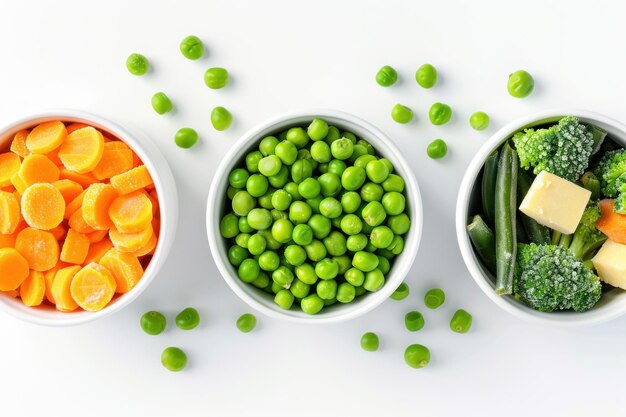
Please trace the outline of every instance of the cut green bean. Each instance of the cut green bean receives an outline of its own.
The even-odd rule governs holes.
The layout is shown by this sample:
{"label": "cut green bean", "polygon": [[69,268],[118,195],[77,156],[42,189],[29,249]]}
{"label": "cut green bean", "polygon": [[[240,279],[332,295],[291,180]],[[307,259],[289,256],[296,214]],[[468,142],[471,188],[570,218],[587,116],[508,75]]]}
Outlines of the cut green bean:
{"label": "cut green bean", "polygon": [[480,215],[473,216],[473,218],[471,223],[467,225],[467,230],[470,238],[478,254],[489,270],[496,272],[496,264],[495,237],[493,232],[483,220]]}
{"label": "cut green bean", "polygon": [[514,270],[517,252],[516,227],[516,202],[518,160],[516,151],[506,142],[502,148],[498,163],[498,171],[496,181],[495,217],[496,264],[496,293],[500,295],[511,294],[513,289],[513,282]]}
{"label": "cut green bean", "polygon": [[489,156],[485,162],[483,169],[482,182],[482,197],[483,211],[485,215],[485,219],[488,224],[492,226],[494,225],[495,217],[495,194],[497,170],[499,155],[498,149],[491,154]]}

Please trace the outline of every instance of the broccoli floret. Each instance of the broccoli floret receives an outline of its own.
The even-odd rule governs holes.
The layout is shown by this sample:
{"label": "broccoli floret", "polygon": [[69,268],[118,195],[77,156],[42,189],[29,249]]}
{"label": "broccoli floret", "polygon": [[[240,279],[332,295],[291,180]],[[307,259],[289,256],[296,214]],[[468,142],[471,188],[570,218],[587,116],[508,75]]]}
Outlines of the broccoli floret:
{"label": "broccoli floret", "polygon": [[621,214],[626,214],[626,172],[616,180],[616,186],[618,190],[618,194],[614,201],[614,212]]}
{"label": "broccoli floret", "polygon": [[600,231],[596,227],[596,221],[600,218],[601,213],[597,202],[592,202],[586,209],[568,246],[569,250],[578,258],[582,260],[587,260],[591,258],[596,250],[606,241],[607,237]]}
{"label": "broccoli floret", "polygon": [[606,196],[612,198],[616,197],[620,193],[620,188],[626,181],[626,150],[624,149],[607,152],[599,161],[593,171],[596,177],[600,180],[602,193]]}
{"label": "broccoli floret", "polygon": [[559,246],[544,244],[539,245],[532,243],[530,244],[519,244],[514,283],[514,290],[516,294],[525,304],[539,311],[548,312],[573,309],[578,312],[587,311],[595,305],[601,296],[601,283],[592,270],[585,265],[568,250]]}
{"label": "broccoli floret", "polygon": [[527,170],[533,168],[536,175],[545,170],[558,176],[573,182],[578,180],[588,166],[589,159],[595,146],[593,135],[590,128],[580,123],[577,117],[568,116],[561,119],[558,124],[546,129],[527,129],[514,135],[513,139],[520,159],[520,165]]}

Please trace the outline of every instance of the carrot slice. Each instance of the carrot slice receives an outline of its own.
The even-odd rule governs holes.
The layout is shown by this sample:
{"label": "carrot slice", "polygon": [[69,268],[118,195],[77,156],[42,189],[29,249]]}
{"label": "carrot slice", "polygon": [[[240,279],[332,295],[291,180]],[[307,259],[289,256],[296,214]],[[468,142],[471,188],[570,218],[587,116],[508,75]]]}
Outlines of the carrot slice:
{"label": "carrot slice", "polygon": [[135,252],[141,249],[149,242],[150,238],[153,234],[153,229],[151,224],[149,227],[144,230],[137,233],[122,233],[113,228],[109,232],[109,236],[115,248],[122,252]]}
{"label": "carrot slice", "polygon": [[76,274],[81,270],[81,266],[76,265],[59,269],[56,273],[54,277],[51,289],[51,295],[58,310],[63,311],[72,311],[77,309],[78,305],[71,296],[71,284]]}
{"label": "carrot slice", "polygon": [[119,194],[128,194],[146,187],[154,183],[145,165],[141,165],[121,174],[111,177],[110,182]]}
{"label": "carrot slice", "polygon": [[29,274],[29,266],[27,261],[15,248],[2,248],[0,251],[0,291],[9,291],[17,289],[28,276]]}
{"label": "carrot slice", "polygon": [[158,197],[156,191],[151,191],[148,195],[152,203],[153,209],[153,215],[157,215],[160,209],[160,205]]}
{"label": "carrot slice", "polygon": [[35,127],[29,134],[26,140],[26,145],[31,153],[44,154],[51,152],[60,146],[65,140],[67,136],[67,131],[65,125],[60,121],[56,120],[42,123]]}
{"label": "carrot slice", "polygon": [[125,293],[131,290],[138,283],[142,276],[144,271],[137,257],[132,254],[121,252],[115,249],[110,249],[101,259],[99,263],[110,271],[116,280],[117,286],[116,292],[121,293]]}
{"label": "carrot slice", "polygon": [[133,152],[123,142],[116,141],[105,143],[102,157],[98,165],[94,169],[92,173],[94,177],[99,180],[104,180],[123,173],[133,168]]}
{"label": "carrot slice", "polygon": [[78,210],[81,209],[84,198],[86,191],[87,190],[83,190],[82,192],[69,203],[66,206],[66,208],[64,216],[65,219],[70,219],[73,214]]}
{"label": "carrot slice", "polygon": [[14,175],[19,172],[20,166],[21,164],[20,157],[16,154],[12,152],[9,152],[0,154],[0,188],[6,187],[12,185],[11,178]]}
{"label": "carrot slice", "polygon": [[88,187],[83,200],[82,209],[83,216],[86,222],[95,230],[104,230],[109,228],[113,225],[108,212],[110,206],[118,194],[110,184],[96,183]]}
{"label": "carrot slice", "polygon": [[[44,155],[36,154],[29,155],[23,160],[19,170],[19,175],[26,185],[29,186],[38,183],[53,183],[59,179],[60,172],[58,167],[49,159]],[[16,187],[19,191],[19,188],[16,184]]]}
{"label": "carrot slice", "polygon": [[26,139],[30,131],[28,130],[21,130],[16,133],[12,141],[10,148],[11,152],[16,154],[23,158],[31,154],[26,145]]}
{"label": "carrot slice", "polygon": [[31,269],[38,271],[46,271],[54,267],[58,261],[59,257],[59,246],[57,241],[52,233],[27,227],[20,232],[17,236],[15,244],[15,248],[27,261]]}
{"label": "carrot slice", "polygon": [[61,224],[54,228],[49,230],[50,233],[54,236],[57,241],[64,240],[66,237],[68,228],[66,224],[62,223]]}
{"label": "carrot slice", "polygon": [[60,171],[60,179],[67,179],[75,182],[79,184],[84,188],[98,181],[89,173],[82,174],[69,170],[61,166]]}
{"label": "carrot slice", "polygon": [[81,123],[75,122],[77,123],[72,123],[66,127],[67,133],[69,134],[75,131],[89,126],[87,124]]}
{"label": "carrot slice", "polygon": [[11,178],[11,182],[12,184],[16,189],[16,190],[21,196],[28,186],[24,181],[19,175],[19,173],[15,173]]}
{"label": "carrot slice", "polygon": [[153,233],[148,242],[145,246],[138,250],[134,252],[132,252],[132,254],[138,257],[140,257],[153,254],[155,249],[158,242],[157,234]]}
{"label": "carrot slice", "polygon": [[98,263],[103,256],[114,246],[108,237],[98,242],[90,245],[88,253],[86,258],[83,264],[85,265],[94,262]]}
{"label": "carrot slice", "polygon": [[14,194],[0,190],[0,233],[7,235],[14,233],[21,219],[19,202]]}
{"label": "carrot slice", "polygon": [[68,169],[80,173],[85,173],[91,171],[97,166],[101,159],[104,148],[104,142],[102,134],[97,130],[92,127],[87,127],[77,130],[69,134],[59,150],[59,156],[63,164]]}
{"label": "carrot slice", "polygon": [[111,204],[108,211],[109,216],[118,231],[125,233],[136,233],[146,229],[150,224],[153,218],[152,211],[152,202],[143,191],[136,191],[129,194],[118,196]]}
{"label": "carrot slice", "polygon": [[42,230],[49,230],[58,226],[63,220],[66,206],[63,197],[60,192],[54,185],[47,183],[37,183],[27,188],[22,196],[21,203],[22,215],[29,226]]}
{"label": "carrot slice", "polygon": [[3,248],[14,248],[15,244],[16,237],[17,233],[12,233],[14,234],[0,234],[0,249]]}
{"label": "carrot slice", "polygon": [[28,277],[23,282],[20,287],[20,297],[24,305],[32,307],[40,305],[43,301],[46,289],[46,285],[43,272],[31,270]]}
{"label": "carrot slice", "polygon": [[89,240],[86,236],[71,229],[68,232],[61,251],[60,260],[72,264],[82,264],[87,256],[90,244]]}
{"label": "carrot slice", "polygon": [[82,268],[74,277],[71,283],[70,289],[71,295],[75,302],[86,311],[98,311],[105,307],[111,300],[116,291],[116,280],[108,269],[103,266],[96,263],[90,263]]}
{"label": "carrot slice", "polygon": [[105,238],[108,234],[108,229],[106,230],[97,230],[90,233],[86,235],[90,243],[95,243],[99,242]]}
{"label": "carrot slice", "polygon": [[70,217],[68,224],[69,224],[70,228],[82,234],[87,234],[91,233],[95,231],[92,227],[88,225],[83,216],[82,212],[83,211],[79,209],[74,212]]}
{"label": "carrot slice", "polygon": [[70,203],[83,191],[83,187],[78,183],[74,181],[67,179],[61,179],[52,183],[60,192],[64,199],[66,204]]}
{"label": "carrot slice", "polygon": [[617,243],[626,244],[626,215],[617,213],[614,210],[614,201],[609,199],[600,200],[599,206],[601,211],[601,216],[596,223],[596,227],[610,239]]}

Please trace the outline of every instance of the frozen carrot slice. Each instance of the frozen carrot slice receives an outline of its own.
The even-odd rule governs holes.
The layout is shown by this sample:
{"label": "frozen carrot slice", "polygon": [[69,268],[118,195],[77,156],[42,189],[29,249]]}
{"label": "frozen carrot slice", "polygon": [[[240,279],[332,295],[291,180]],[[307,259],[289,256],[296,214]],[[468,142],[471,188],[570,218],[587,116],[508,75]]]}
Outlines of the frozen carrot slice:
{"label": "frozen carrot slice", "polygon": [[9,291],[0,291],[0,294],[6,296],[13,298],[17,298],[19,295],[19,287],[18,289]]}
{"label": "frozen carrot slice", "polygon": [[95,243],[99,242],[105,238],[108,234],[108,229],[106,230],[97,230],[90,233],[86,235],[90,243]]}
{"label": "frozen carrot slice", "polygon": [[68,232],[61,250],[60,259],[61,261],[72,264],[82,264],[84,261],[88,253],[90,244],[89,240],[86,236],[71,229]]}
{"label": "frozen carrot slice", "polygon": [[59,156],[59,149],[57,149],[49,153],[45,154],[45,156],[59,168],[63,167],[63,164]]}
{"label": "frozen carrot slice", "polygon": [[101,180],[108,179],[112,177],[123,173],[133,168],[133,153],[128,146],[121,142],[117,141],[113,142],[108,142],[104,144],[104,149],[102,157],[99,163],[92,172],[94,178]]}
{"label": "frozen carrot slice", "polygon": [[153,230],[154,234],[158,237],[160,232],[160,219],[155,217],[152,222]]}
{"label": "frozen carrot slice", "polygon": [[81,209],[84,198],[86,191],[87,190],[83,190],[82,192],[69,203],[66,206],[66,208],[64,216],[65,219],[70,219],[73,214],[78,210]]}
{"label": "frozen carrot slice", "polygon": [[81,123],[75,122],[77,123],[72,123],[67,126],[66,129],[68,134],[69,134],[75,131],[89,126],[87,124]]}
{"label": "frozen carrot slice", "polygon": [[160,206],[158,196],[155,190],[154,190],[147,194],[152,203],[153,209],[153,215],[155,215],[159,212]]}
{"label": "frozen carrot slice", "polygon": [[148,242],[153,233],[152,225],[144,230],[137,233],[122,233],[113,228],[109,232],[109,236],[115,248],[122,252],[136,252],[145,246]]}
{"label": "frozen carrot slice", "polygon": [[15,245],[16,235],[18,234],[15,233],[11,234],[0,234],[0,249],[3,248],[13,248]]}
{"label": "frozen carrot slice", "polygon": [[59,150],[59,156],[63,164],[68,169],[80,173],[90,172],[97,166],[101,159],[104,148],[104,142],[102,134],[97,130],[92,127],[86,127],[77,130],[69,134]]}
{"label": "frozen carrot slice", "polygon": [[24,181],[19,175],[19,173],[15,173],[11,178],[11,182],[12,184],[16,189],[16,190],[21,196],[28,186]]}
{"label": "frozen carrot slice", "polygon": [[88,225],[83,217],[82,210],[78,209],[71,215],[68,223],[70,228],[82,234],[87,234],[91,233],[95,231],[92,227]]}
{"label": "frozen carrot slice", "polygon": [[42,123],[32,129],[26,139],[26,145],[31,153],[44,154],[51,152],[60,146],[66,139],[67,135],[67,131],[65,126],[62,122],[57,120]]}
{"label": "frozen carrot slice", "polygon": [[30,131],[28,130],[21,130],[16,133],[12,141],[10,148],[11,152],[16,154],[23,158],[31,154],[26,145],[26,139]]}
{"label": "frozen carrot slice", "polygon": [[47,183],[38,183],[32,185],[25,190],[21,200],[21,205],[22,215],[29,226],[42,230],[49,230],[58,226],[63,220],[66,206],[63,197],[60,192],[54,185]]}
{"label": "frozen carrot slice", "polygon": [[59,270],[68,267],[70,265],[60,261],[53,268],[49,270],[44,272],[45,287],[45,298],[52,304],[56,304],[56,303],[52,294],[52,288],[56,274]]}
{"label": "frozen carrot slice", "polygon": [[61,179],[52,183],[60,192],[64,199],[66,204],[70,203],[83,191],[83,187],[78,183],[74,181],[67,179]]}
{"label": "frozen carrot slice", "polygon": [[83,201],[82,208],[83,217],[87,223],[95,230],[104,230],[110,228],[113,224],[109,216],[108,210],[113,201],[118,195],[114,188],[110,184],[94,183],[87,188]]}
{"label": "frozen carrot slice", "polygon": [[155,249],[158,242],[157,234],[153,233],[148,242],[145,246],[138,250],[131,253],[137,257],[140,257],[153,254]]}
{"label": "frozen carrot slice", "polygon": [[38,271],[47,271],[55,266],[59,259],[59,244],[52,233],[27,227],[20,232],[17,236],[15,244],[15,248],[27,261],[31,269]]}
{"label": "frozen carrot slice", "polygon": [[108,211],[109,216],[118,231],[125,233],[136,233],[146,229],[150,224],[153,218],[152,211],[152,204],[150,200],[143,191],[136,191],[129,194],[118,196],[111,204]]}
{"label": "frozen carrot slice", "polygon": [[121,252],[116,249],[110,249],[101,259],[99,263],[111,272],[117,284],[116,292],[121,293],[125,293],[131,290],[138,283],[142,276],[144,271],[137,257],[132,254]]}
{"label": "frozen carrot slice", "polygon": [[4,191],[0,191],[0,233],[7,235],[14,233],[21,219],[20,208],[18,201],[15,195],[12,193]]}
{"label": "frozen carrot slice", "polygon": [[49,232],[53,234],[53,235],[57,241],[63,240],[66,238],[68,227],[63,223],[54,228],[49,230]]}
{"label": "frozen carrot slice", "polygon": [[103,256],[113,247],[113,245],[109,238],[105,238],[99,242],[91,244],[86,258],[83,264],[85,265],[94,262],[98,263]]}
{"label": "frozen carrot slice", "polygon": [[[58,167],[49,159],[45,155],[37,154],[32,154],[25,157],[19,169],[19,175],[26,185],[29,186],[38,183],[53,183],[59,179],[60,172]],[[15,187],[19,190],[19,187]]]}
{"label": "frozen carrot slice", "polygon": [[116,291],[116,281],[111,272],[103,266],[96,263],[90,263],[82,268],[74,277],[71,283],[70,289],[71,295],[75,302],[86,311],[98,311],[105,307],[111,300]]}
{"label": "frozen carrot slice", "polygon": [[43,272],[31,270],[28,277],[23,282],[20,287],[20,297],[24,305],[32,307],[40,305],[43,301],[46,289],[46,285]]}
{"label": "frozen carrot slice", "polygon": [[121,174],[111,177],[110,182],[119,194],[128,194],[146,187],[153,183],[152,179],[145,165],[141,165]]}
{"label": "frozen carrot slice", "polygon": [[9,291],[17,289],[28,276],[29,274],[29,265],[26,259],[15,248],[2,248],[0,251],[0,291]]}
{"label": "frozen carrot slice", "polygon": [[20,157],[16,154],[12,152],[8,152],[0,154],[0,188],[6,187],[12,185],[11,178],[14,174],[18,173],[21,165]]}
{"label": "frozen carrot slice", "polygon": [[60,179],[67,179],[75,182],[79,184],[84,188],[98,181],[89,173],[82,174],[69,170],[61,166],[60,171]]}
{"label": "frozen carrot slice", "polygon": [[71,292],[71,284],[76,274],[81,270],[81,266],[76,265],[59,269],[56,273],[53,280],[51,288],[51,295],[58,310],[63,311],[72,311],[77,309],[78,305],[72,297]]}

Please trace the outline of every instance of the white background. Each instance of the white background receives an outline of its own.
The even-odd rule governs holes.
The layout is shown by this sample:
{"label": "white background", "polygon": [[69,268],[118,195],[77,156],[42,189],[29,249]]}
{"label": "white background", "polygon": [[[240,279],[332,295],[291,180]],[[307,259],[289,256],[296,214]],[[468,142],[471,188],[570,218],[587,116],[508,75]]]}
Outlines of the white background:
{"label": "white background", "polygon": [[[477,1],[252,1],[2,1],[0,11],[0,120],[3,124],[30,112],[49,108],[70,107],[93,112],[147,132],[169,160],[180,191],[181,220],[174,248],[161,274],[138,300],[116,315],[82,327],[58,329],[37,327],[0,315],[0,402],[3,415],[132,416],[323,416],[522,416],[625,415],[623,397],[626,375],[626,319],[582,329],[549,328],[523,322],[501,311],[479,290],[466,271],[457,248],[453,220],[456,192],[465,168],[480,145],[502,124],[535,111],[563,106],[593,110],[626,121],[625,3],[618,1]],[[222,281],[211,258],[204,230],[205,200],[216,164],[243,131],[278,113],[312,107],[345,109],[372,122],[391,137],[411,162],[423,192],[425,227],[420,253],[408,278],[412,293],[404,302],[389,301],[365,316],[343,324],[313,327],[290,324],[259,316],[259,326],[252,334],[239,334],[233,322],[248,309]],[[160,309],[171,319],[182,307],[197,306],[203,318],[199,329],[186,333],[172,326],[160,337],[145,336],[137,325],[140,314],[149,309]],[[506,92],[507,74],[522,67],[536,76],[536,91],[526,100],[512,99]],[[160,366],[160,350],[174,344],[188,351],[191,366],[180,374],[169,373]],[[416,341],[432,348],[430,367],[417,371],[404,365],[403,349]],[[178,41],[192,33],[203,39],[209,54],[198,62],[187,61],[178,51]],[[220,91],[208,90],[201,79],[205,68],[223,65],[232,73],[232,84]],[[449,316],[460,306],[473,313],[476,323],[468,335],[457,335],[448,330]],[[149,57],[155,70],[145,77],[134,77],[125,70],[126,55],[137,50]],[[414,80],[414,69],[428,61],[440,70],[440,83],[430,91],[419,88]],[[455,112],[452,122],[440,128],[429,125],[426,112],[434,101],[448,102]],[[215,132],[209,124],[210,109],[219,104],[230,109],[237,121],[227,132]],[[202,142],[191,150],[181,150],[173,144],[173,133],[182,126],[195,127]],[[177,106],[177,113],[160,117],[149,107],[152,93],[165,90]],[[449,298],[439,311],[425,311],[421,299],[426,288],[442,286]],[[387,90],[376,85],[373,74],[385,63],[397,68],[401,82]],[[407,126],[394,124],[388,113],[397,101],[416,110],[416,121]],[[417,307],[428,321],[423,331],[413,334],[403,329],[403,313]],[[437,137],[446,139],[451,151],[444,161],[430,161],[425,154],[426,144]],[[479,109],[490,113],[493,125],[484,133],[469,129],[468,116]],[[360,350],[358,340],[364,331],[376,331],[381,337],[381,351],[372,354]]]}

